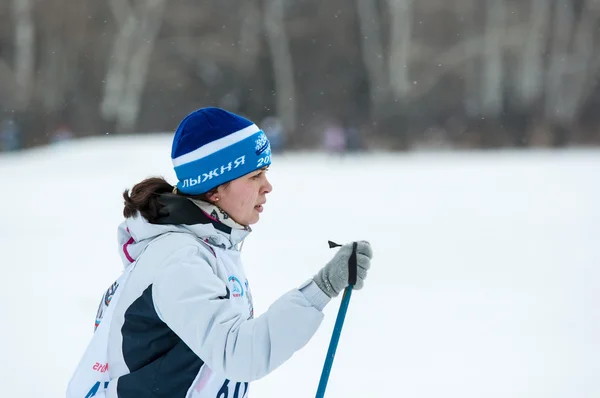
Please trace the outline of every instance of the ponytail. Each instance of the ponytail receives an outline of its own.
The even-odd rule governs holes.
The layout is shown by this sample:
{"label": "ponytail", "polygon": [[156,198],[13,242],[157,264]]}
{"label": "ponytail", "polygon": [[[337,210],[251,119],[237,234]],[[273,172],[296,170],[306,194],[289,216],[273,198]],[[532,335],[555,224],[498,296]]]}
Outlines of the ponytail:
{"label": "ponytail", "polygon": [[[153,224],[159,217],[159,212],[162,206],[159,202],[159,198],[161,194],[170,193],[174,193],[178,195],[208,202],[210,203],[208,197],[212,194],[216,193],[218,186],[205,193],[200,195],[189,195],[179,192],[162,177],[150,177],[134,185],[130,192],[127,188],[123,193],[124,204],[123,215],[126,218],[135,217],[138,212],[147,220]],[[221,186],[227,186],[230,182],[226,182]]]}
{"label": "ponytail", "polygon": [[150,222],[156,221],[161,205],[158,200],[161,194],[173,192],[174,187],[161,177],[150,177],[134,185],[130,192],[126,189],[123,193],[124,203],[123,216],[126,218],[134,217],[138,212],[146,219]]}

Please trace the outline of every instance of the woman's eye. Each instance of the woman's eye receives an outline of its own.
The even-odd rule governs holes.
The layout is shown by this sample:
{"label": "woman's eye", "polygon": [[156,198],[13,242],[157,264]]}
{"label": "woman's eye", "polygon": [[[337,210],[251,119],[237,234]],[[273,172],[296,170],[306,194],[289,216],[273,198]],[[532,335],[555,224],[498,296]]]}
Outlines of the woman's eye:
{"label": "woman's eye", "polygon": [[261,174],[262,176],[262,171],[261,173],[259,173],[251,178],[256,179],[260,178]]}

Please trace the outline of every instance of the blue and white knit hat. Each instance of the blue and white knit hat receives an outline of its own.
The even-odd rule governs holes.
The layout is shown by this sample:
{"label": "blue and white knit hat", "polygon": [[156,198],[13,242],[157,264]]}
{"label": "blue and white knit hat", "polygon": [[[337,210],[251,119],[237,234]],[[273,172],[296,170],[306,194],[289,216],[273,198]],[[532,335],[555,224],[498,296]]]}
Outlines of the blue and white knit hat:
{"label": "blue and white knit hat", "polygon": [[240,177],[246,174],[271,164],[271,151],[270,144],[265,134],[259,127],[249,120],[220,108],[210,107],[197,110],[185,117],[176,130],[173,141],[171,156],[174,169],[178,179],[177,190],[183,193],[193,195],[198,195],[206,192],[222,184]]}

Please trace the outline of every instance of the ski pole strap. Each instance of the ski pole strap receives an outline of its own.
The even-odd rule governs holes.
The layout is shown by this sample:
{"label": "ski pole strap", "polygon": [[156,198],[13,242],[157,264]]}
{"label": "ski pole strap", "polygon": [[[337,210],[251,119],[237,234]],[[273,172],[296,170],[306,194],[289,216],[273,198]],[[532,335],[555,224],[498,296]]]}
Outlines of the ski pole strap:
{"label": "ski pole strap", "polygon": [[328,241],[329,247],[330,248],[338,247],[343,246],[330,240]]}

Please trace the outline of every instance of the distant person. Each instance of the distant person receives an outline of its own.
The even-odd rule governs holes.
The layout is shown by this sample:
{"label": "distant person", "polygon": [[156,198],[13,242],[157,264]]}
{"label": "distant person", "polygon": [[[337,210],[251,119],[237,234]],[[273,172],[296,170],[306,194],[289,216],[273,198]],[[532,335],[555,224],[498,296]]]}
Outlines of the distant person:
{"label": "distant person", "polygon": [[[241,261],[241,245],[259,218],[272,187],[265,174],[270,163],[270,144],[264,133],[251,121],[219,108],[203,108],[190,114],[181,122],[174,135],[171,155],[178,181],[175,187],[162,178],[147,178],[124,192],[124,220],[118,229],[118,249],[125,268],[123,274],[104,294],[98,310],[93,337],[68,386],[67,398],[99,397],[242,398],[247,396],[250,382],[263,378],[282,365],[307,343],[316,332],[324,317],[323,307],[348,286],[350,257],[355,253],[357,262],[357,290],[363,287],[372,254],[371,245],[366,241],[344,244],[326,265],[311,278],[277,299],[264,314],[255,318],[251,289]],[[263,255],[268,256],[268,244]]]}
{"label": "distant person", "polygon": [[348,152],[360,152],[365,150],[364,144],[361,136],[359,130],[353,126],[349,126],[345,128],[346,133],[347,141],[346,147]]}
{"label": "distant person", "polygon": [[71,140],[73,137],[73,133],[69,126],[65,124],[60,124],[51,136],[50,140],[52,144],[58,144],[67,141]]}
{"label": "distant person", "polygon": [[0,149],[5,152],[9,152],[16,151],[21,149],[21,140],[20,133],[19,129],[15,120],[11,118],[6,118],[8,119],[4,119],[0,125]]}
{"label": "distant person", "polygon": [[331,124],[324,130],[324,140],[323,144],[325,149],[328,153],[335,154],[344,154],[346,150],[347,140],[346,133],[344,129],[341,125],[335,124]]}

